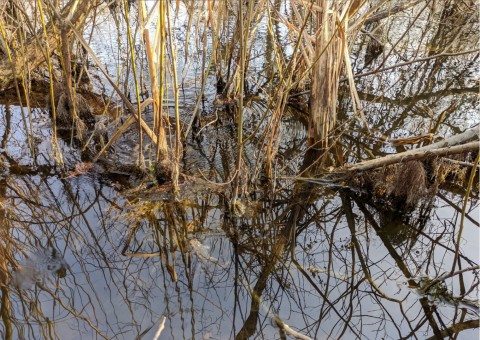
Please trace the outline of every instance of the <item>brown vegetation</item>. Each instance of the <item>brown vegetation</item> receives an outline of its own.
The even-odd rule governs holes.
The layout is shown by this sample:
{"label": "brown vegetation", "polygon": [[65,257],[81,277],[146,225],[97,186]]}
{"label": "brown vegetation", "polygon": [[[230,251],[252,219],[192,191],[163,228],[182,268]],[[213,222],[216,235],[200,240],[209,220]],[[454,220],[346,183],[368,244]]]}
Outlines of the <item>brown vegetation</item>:
{"label": "brown vegetation", "polygon": [[[160,1],[150,12],[142,1],[134,10],[127,3],[109,7],[110,15],[126,24],[127,65],[135,88],[132,96],[114,81],[82,34],[82,29],[107,7],[102,2],[88,1],[85,6],[76,7],[75,2],[66,3],[59,11],[50,0],[42,4],[29,17],[25,8],[11,0],[1,8],[5,20],[2,24],[2,58],[0,65],[0,88],[15,86],[29,106],[29,97],[19,89],[27,90],[32,73],[48,72],[50,91],[50,107],[55,124],[52,143],[58,162],[62,162],[61,153],[56,146],[56,125],[70,127],[79,141],[84,144],[101,135],[103,140],[94,159],[98,160],[136,120],[138,135],[138,153],[137,166],[142,170],[150,161],[158,183],[173,181],[174,187],[178,186],[185,140],[190,136],[192,125],[200,123],[199,114],[209,74],[214,73],[218,96],[233,104],[231,109],[236,118],[236,171],[231,175],[234,182],[233,203],[240,194],[240,178],[253,178],[243,165],[244,146],[255,136],[264,155],[257,159],[268,178],[273,179],[272,166],[276,161],[281,135],[281,122],[293,90],[299,92],[311,84],[309,92],[308,150],[303,168],[318,176],[329,166],[337,167],[332,173],[363,171],[376,167],[405,161],[405,157],[420,160],[432,154],[470,153],[477,144],[428,151],[428,155],[420,149],[394,157],[369,161],[373,165],[345,164],[345,156],[349,151],[343,150],[337,120],[339,88],[342,81],[347,80],[355,119],[359,118],[366,130],[371,132],[357,91],[351,64],[350,47],[353,38],[364,32],[368,38],[364,66],[369,66],[383,51],[385,59],[391,54],[383,47],[384,25],[380,21],[396,13],[415,7],[420,2],[414,1],[388,8],[374,2],[364,1],[333,2],[318,0],[308,4],[301,1],[291,1],[292,17],[282,16],[278,2],[273,5],[266,2],[239,2],[234,11],[236,20],[233,32],[227,32],[229,4],[223,3],[209,4],[204,21],[190,17],[187,22],[184,55],[180,56],[175,45],[172,19],[176,14],[173,7]],[[103,123],[94,128],[94,113],[80,78],[89,72],[83,64],[90,57],[112,87],[133,119],[127,119],[116,131],[107,143],[106,127]],[[264,13],[267,19],[267,42],[270,61],[266,82],[258,87],[266,104],[266,113],[248,137],[243,135],[246,99],[249,94],[250,67],[257,28]],[[187,63],[190,57],[189,34],[205,44],[201,60],[201,85],[195,107],[190,117],[180,118],[180,89],[178,63],[180,57]],[[400,185],[385,190],[387,196],[403,197],[408,206],[427,189],[408,187],[414,179],[422,178],[420,163],[414,161],[389,169]],[[275,43],[277,37],[273,27],[275,20],[284,22],[291,28],[293,51],[289,57]],[[468,3],[461,6],[445,2],[440,18],[450,25],[453,19],[468,22],[469,18],[465,13]],[[155,145],[154,160],[146,160],[144,154],[144,133]],[[389,138],[382,135],[381,140],[388,141],[398,147],[413,138]],[[147,74],[137,66],[140,54],[145,56]],[[153,124],[146,123],[144,112],[151,105]],[[424,134],[431,141],[440,123],[440,119],[431,130]],[[169,100],[173,103],[174,123],[170,123],[169,107],[164,104]],[[80,46],[84,56],[79,64],[73,49]],[[24,21],[39,18],[39,27],[27,26]],[[136,29],[140,33],[141,51],[135,49]],[[193,14],[198,9],[193,2],[186,5]],[[149,23],[158,19],[155,31],[151,33]],[[22,31],[27,38],[21,41],[15,33]],[[211,58],[206,54],[207,44],[212,47]],[[435,60],[436,56],[430,55],[421,60]],[[212,34],[210,42],[205,41],[207,32]],[[381,72],[382,60],[379,68],[371,73]],[[145,100],[142,91],[147,88]]]}

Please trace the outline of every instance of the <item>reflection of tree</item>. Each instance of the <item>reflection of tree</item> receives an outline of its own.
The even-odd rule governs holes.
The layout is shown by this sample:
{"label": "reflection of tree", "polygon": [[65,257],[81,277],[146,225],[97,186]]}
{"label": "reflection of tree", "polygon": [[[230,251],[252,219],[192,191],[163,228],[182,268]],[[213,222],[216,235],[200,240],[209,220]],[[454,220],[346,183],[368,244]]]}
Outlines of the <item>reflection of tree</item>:
{"label": "reflection of tree", "polygon": [[26,327],[20,323],[15,325],[17,334],[34,334],[38,326],[47,338],[56,333],[55,324],[59,321],[72,316],[89,328],[88,333],[92,332],[101,337],[105,337],[104,332],[97,327],[105,312],[102,305],[92,313],[86,313],[85,310],[93,311],[91,306],[100,300],[93,283],[86,274],[89,266],[104,268],[107,274],[114,275],[111,267],[115,265],[105,251],[104,243],[92,224],[93,219],[86,217],[92,213],[101,218],[103,210],[99,201],[100,188],[87,194],[78,186],[71,187],[67,182],[50,184],[48,178],[46,181],[24,177],[7,182],[5,198],[9,203],[7,209],[8,217],[6,225],[10,225],[11,233],[2,239],[10,245],[10,265],[15,268],[22,262],[21,258],[48,243],[65,254],[73,256],[69,259],[71,264],[76,263],[65,279],[57,278],[49,278],[43,282],[38,282],[33,291],[16,291],[13,287],[9,289],[11,302],[13,309],[12,317],[22,311],[30,311],[33,322],[27,321]]}
{"label": "reflection of tree", "polygon": [[13,330],[12,329],[10,300],[8,286],[8,259],[10,251],[10,243],[8,242],[9,236],[9,225],[7,222],[6,211],[4,208],[4,203],[6,191],[6,183],[5,179],[0,178],[0,229],[1,241],[5,240],[6,243],[0,242],[0,278],[1,300],[0,313],[4,327],[3,337],[6,339],[12,339]]}
{"label": "reflection of tree", "polygon": [[[472,273],[477,263],[466,253],[460,254],[461,268],[468,270],[442,280],[442,270],[449,267],[455,251],[453,221],[460,212],[452,209],[453,219],[442,219],[432,211],[402,219],[401,228],[407,229],[399,240],[383,230],[384,211],[350,193],[339,195],[314,185],[297,186],[291,191],[285,188],[283,198],[271,198],[247,208],[248,214],[241,217],[232,217],[222,191],[212,187],[209,193],[204,184],[191,185],[192,191],[175,202],[166,194],[157,193],[155,202],[126,202],[114,197],[114,192],[86,176],[60,181],[25,176],[6,183],[3,198],[9,228],[9,236],[2,238],[2,254],[9,249],[3,259],[7,272],[36,247],[50,243],[63,254],[70,267],[65,279],[53,276],[29,290],[22,291],[3,285],[2,316],[11,321],[11,334],[33,334],[38,329],[46,335],[66,336],[66,327],[103,337],[129,337],[154,332],[163,313],[166,317],[165,332],[170,337],[192,338],[210,334],[241,339],[256,336],[273,337],[278,320],[305,335],[318,338],[389,336],[404,338],[425,332],[431,335],[464,332],[477,324],[476,306],[468,299],[475,295],[478,278]],[[31,316],[27,324],[14,321],[25,319],[26,312]],[[409,285],[399,287],[399,281]]]}
{"label": "reflection of tree", "polygon": [[[329,336],[341,337],[347,331],[362,337],[362,332],[354,331],[362,329],[360,325],[369,323],[369,317],[376,319],[378,328],[389,334],[388,328],[395,326],[400,338],[407,338],[424,327],[430,327],[435,335],[444,334],[446,329],[459,331],[475,327],[479,320],[464,320],[472,316],[471,310],[460,307],[463,296],[455,297],[445,290],[440,298],[449,303],[464,316],[457,320],[446,318],[439,310],[438,300],[432,301],[433,291],[424,291],[425,297],[417,300],[424,312],[424,318],[411,317],[403,305],[411,302],[409,293],[402,299],[394,297],[382,287],[392,281],[392,275],[396,275],[392,269],[384,267],[382,263],[387,261],[397,266],[411,289],[421,289],[423,285],[419,275],[420,269],[428,263],[435,276],[439,276],[439,268],[435,268],[434,256],[437,248],[445,249],[452,259],[455,250],[436,239],[427,238],[426,242],[421,238],[427,235],[422,231],[424,227],[404,224],[404,228],[411,228],[412,232],[406,234],[413,236],[406,244],[394,245],[377,222],[374,216],[361,201],[355,201],[364,217],[365,222],[375,231],[376,236],[385,247],[387,254],[378,262],[369,257],[374,253],[359,236],[358,223],[363,219],[352,212],[351,199],[345,194],[342,199],[342,208],[335,222],[335,227],[345,217],[350,233],[350,241],[344,246],[351,251],[351,264],[346,263],[340,267],[347,271],[343,273],[344,278],[340,279],[339,271],[334,268],[347,259],[343,256],[339,256],[334,251],[338,247],[332,239],[335,233],[335,228],[323,238],[329,240],[323,251],[329,250],[328,266],[323,266],[326,270],[321,271],[322,265],[313,266],[305,259],[313,248],[311,243],[301,248],[303,261],[296,262],[299,275],[304,277],[309,289],[303,289],[298,279],[290,286],[285,284],[286,278],[275,275],[285,294],[295,299],[295,294],[291,290],[297,291],[297,296],[314,289],[323,299],[321,311],[317,321],[310,324],[305,320],[308,329],[312,330],[316,328],[315,336],[319,336],[318,332],[321,328],[322,320],[336,314],[339,318],[336,325],[343,325],[335,334],[335,326],[331,330]],[[247,338],[253,335],[261,313],[262,301],[273,299],[266,284],[268,275],[273,275],[272,262],[279,258],[278,254],[266,259],[258,274],[256,285],[251,289],[252,298],[250,313],[236,337]],[[359,320],[356,314],[355,299],[361,300],[363,293],[373,298],[378,308],[375,312],[376,317],[365,315]],[[286,254],[280,257],[285,261],[288,253],[285,248],[285,241],[292,229],[292,224],[286,225],[278,238],[272,238],[272,244],[277,244]],[[412,255],[417,253],[419,245],[423,246],[430,245],[430,249],[423,250],[429,255],[423,260],[424,264],[412,262]],[[303,216],[299,216],[300,207],[309,210],[306,205],[295,205],[286,209],[294,218],[289,221],[303,220]],[[399,328],[399,314],[409,326],[410,334]],[[332,299],[329,295],[340,287],[345,292],[336,299]],[[473,261],[462,255],[468,265],[473,265],[468,271],[477,268]],[[422,217],[415,220],[424,225],[426,217],[424,211]],[[479,282],[476,277],[470,289],[471,292]],[[327,277],[320,279],[321,286],[316,283],[316,279],[323,274]],[[348,269],[351,265],[353,274],[348,275]],[[308,233],[310,228],[304,228],[301,232]],[[314,215],[319,220],[318,210]],[[392,313],[392,304],[397,306]],[[471,307],[478,310],[474,303]],[[323,205],[320,211],[327,208]],[[350,304],[344,301],[349,298]],[[398,281],[402,276],[396,276]],[[348,283],[347,287],[341,287]]]}
{"label": "reflection of tree", "polygon": [[[391,17],[383,23],[385,52],[372,67],[372,71],[359,73],[371,74],[359,78],[357,85],[365,109],[368,113],[367,117],[370,127],[382,136],[390,138],[405,137],[405,134],[416,135],[431,133],[438,135],[463,132],[465,115],[470,111],[475,112],[479,99],[472,95],[477,87],[466,84],[466,79],[471,77],[479,57],[477,39],[471,37],[478,37],[478,24],[475,19],[478,12],[472,1],[461,2],[441,1],[432,6],[425,4],[414,8],[411,16]],[[369,131],[363,134],[353,134],[347,142],[376,155],[388,152],[382,143],[376,142],[372,143],[372,133]],[[365,40],[359,39],[353,50],[359,56],[365,47]],[[375,72],[375,70],[402,63],[407,64],[387,72]],[[449,53],[460,53],[464,51],[473,51],[465,56],[449,56]],[[345,112],[350,112],[349,100],[342,101]],[[427,60],[418,63],[408,64],[408,62],[423,59]],[[400,45],[409,46],[401,51],[397,50]],[[427,59],[437,54],[439,58]],[[344,95],[349,95],[347,90]]]}
{"label": "reflection of tree", "polygon": [[[409,268],[410,257],[412,256],[411,249],[404,249],[403,254],[398,252],[390,240],[384,233],[372,214],[360,200],[355,199],[356,204],[378,236],[382,241],[389,254],[395,263],[402,272],[410,287],[418,289],[423,297],[419,301],[425,314],[425,318],[420,319],[417,326],[412,329],[419,330],[422,324],[428,321],[428,324],[437,338],[441,338],[446,331],[450,332],[455,329],[459,332],[464,329],[467,329],[478,322],[478,320],[470,320],[467,324],[463,324],[464,320],[467,315],[467,309],[461,309],[462,316],[458,322],[468,327],[460,326],[456,328],[457,323],[454,318],[451,322],[453,326],[449,328],[447,326],[450,322],[446,321],[447,318],[438,311],[438,307],[439,299],[451,304],[458,308],[465,295],[464,279],[460,273],[459,277],[460,291],[461,295],[458,297],[454,297],[447,291],[446,287],[442,287],[441,292],[437,289],[443,280],[437,278],[438,282],[434,284],[435,280],[427,279],[427,283],[422,282],[422,275],[428,275],[428,273],[422,273],[418,274],[418,270],[434,270],[433,275],[439,277],[439,270],[436,266],[434,257],[437,247],[445,246],[443,242],[438,242],[438,238],[429,244],[429,249],[425,249],[427,256],[422,263],[414,263],[414,267],[416,272],[414,276]],[[346,207],[347,219],[352,230],[352,236],[355,232],[354,229],[354,223],[351,218],[352,214],[351,200],[345,196],[344,207]],[[479,267],[470,259],[462,255],[462,259],[469,265],[473,265],[470,270],[478,270]],[[417,237],[423,228],[404,224],[404,228],[410,228],[415,231]],[[453,259],[454,249],[448,247],[444,257],[449,255]],[[478,277],[475,273],[475,278],[469,291],[472,291],[478,283]],[[477,318],[479,306],[475,302],[472,306],[476,312]],[[411,244],[418,247],[418,243],[414,239],[410,239]],[[451,243],[455,235],[452,233],[449,240]],[[419,251],[417,249],[414,254],[419,255]],[[357,241],[355,247],[360,247]],[[358,257],[363,257],[360,253]],[[432,296],[434,299],[432,303]]]}

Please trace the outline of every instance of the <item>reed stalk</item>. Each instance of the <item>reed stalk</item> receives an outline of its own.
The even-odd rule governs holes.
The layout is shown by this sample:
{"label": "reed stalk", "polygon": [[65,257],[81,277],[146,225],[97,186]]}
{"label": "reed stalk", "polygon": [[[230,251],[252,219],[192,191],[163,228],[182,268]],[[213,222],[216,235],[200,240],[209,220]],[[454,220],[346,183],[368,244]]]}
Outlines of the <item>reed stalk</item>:
{"label": "reed stalk", "polygon": [[123,4],[125,12],[125,17],[127,33],[129,50],[130,56],[130,61],[132,65],[132,71],[134,79],[135,87],[135,92],[137,104],[138,125],[139,143],[139,148],[138,161],[137,163],[140,168],[145,168],[145,162],[143,154],[143,133],[141,124],[142,118],[142,112],[140,107],[141,103],[140,94],[140,89],[138,77],[137,72],[135,52],[134,45],[135,47],[134,40],[130,27],[129,16],[129,7],[126,0],[124,0]]}
{"label": "reed stalk", "polygon": [[[237,148],[236,171],[233,196],[233,207],[236,207],[239,194],[240,180],[242,177],[243,137],[243,121],[244,99],[245,75],[246,58],[247,48],[248,34],[245,33],[245,29],[249,26],[244,27],[245,22],[244,17],[244,5],[243,0],[238,1],[238,19],[240,42],[240,62],[238,67],[240,80],[239,84],[237,118]],[[252,6],[253,1],[249,1],[249,6]],[[247,21],[248,23],[248,16]]]}
{"label": "reed stalk", "polygon": [[[177,68],[177,50],[173,47],[175,46],[172,34],[170,20],[167,20],[168,25],[167,26],[169,45],[168,43],[169,48],[170,58],[171,65],[170,72],[173,77],[173,89],[174,101],[175,123],[175,151],[173,159],[172,177],[172,181],[174,192],[178,192],[178,179],[180,170],[179,168],[180,164],[179,164],[181,156],[183,149],[181,137],[181,127],[180,112],[179,108],[180,104],[179,99],[179,90]],[[170,18],[169,6],[166,6],[166,14],[167,18]]]}
{"label": "reed stalk", "polygon": [[[57,137],[56,114],[55,92],[54,87],[53,67],[51,62],[50,53],[47,53],[47,57],[46,60],[48,68],[49,79],[50,101],[51,109],[52,113],[53,129],[52,144],[52,148],[54,159],[57,164],[62,167],[64,166],[63,156],[59,148]],[[50,50],[45,18],[41,0],[37,0],[44,37],[47,51]]]}
{"label": "reed stalk", "polygon": [[[158,142],[156,135],[150,128],[143,118],[137,114],[137,111],[125,94],[119,87],[116,82],[112,79],[106,69],[101,62],[89,45],[85,40],[82,35],[79,31],[72,27],[72,31],[75,35],[80,44],[82,45],[100,70],[105,78],[122,100],[127,108],[130,114],[134,116],[136,120],[140,123],[143,130],[150,138],[156,145]],[[140,102],[140,109],[142,109],[142,106]]]}
{"label": "reed stalk", "polygon": [[[317,16],[317,29],[315,45],[317,55],[321,53],[323,48],[327,46],[326,50],[318,59],[313,68],[311,99],[311,109],[309,121],[309,144],[313,145],[317,143],[325,150],[328,146],[328,142],[329,134],[336,122],[336,105],[339,79],[342,62],[343,52],[343,41],[336,36],[336,8],[331,8],[330,3],[326,0],[316,0],[320,10]],[[334,40],[329,43],[332,38]]]}
{"label": "reed stalk", "polygon": [[166,35],[166,3],[159,0],[158,9],[158,20],[153,49],[152,51],[157,57],[155,61],[151,55],[151,64],[154,65],[153,74],[154,83],[152,86],[155,90],[155,95],[154,100],[155,104],[154,108],[155,126],[157,135],[159,140],[156,151],[156,168],[157,179],[160,174],[163,177],[171,177],[169,170],[171,163],[169,150],[166,135],[166,122],[168,119],[168,110],[165,118],[163,111],[163,104],[165,95],[166,83],[166,73],[167,69],[166,60],[166,44],[167,40]]}
{"label": "reed stalk", "polygon": [[158,110],[156,115],[157,123],[159,128],[158,135],[163,136],[162,140],[164,143],[158,145],[157,154],[157,161],[165,159],[168,157],[168,151],[165,128],[165,119],[163,116],[163,104],[166,85],[166,58],[165,60],[166,52],[166,17],[165,3],[160,1],[159,8],[159,25],[158,23],[155,39],[155,49],[157,56],[156,64],[158,68],[159,75],[158,90],[158,97],[157,101],[158,105]]}
{"label": "reed stalk", "polygon": [[[269,121],[266,131],[269,131],[270,135],[267,146],[266,153],[265,170],[267,177],[271,177],[272,173],[272,164],[277,152],[279,138],[278,133],[282,114],[284,111],[289,92],[293,87],[294,85],[292,81],[297,60],[296,58],[298,50],[301,50],[303,35],[306,34],[306,29],[309,19],[313,12],[312,9],[313,3],[312,3],[302,24],[298,34],[298,38],[296,42],[293,50],[291,59],[285,67],[282,67],[282,62],[284,62],[280,55],[279,51],[275,53],[279,72],[279,83],[270,99],[268,107],[275,105],[272,116]],[[271,11],[268,11],[269,19],[269,26],[272,25]],[[307,73],[304,73],[301,78],[307,77]],[[273,33],[273,29],[269,29]]]}
{"label": "reed stalk", "polygon": [[74,95],[72,91],[72,78],[71,61],[69,41],[67,33],[66,27],[62,27],[60,32],[61,42],[61,54],[63,66],[63,73],[65,89],[67,96],[68,101],[71,112],[72,120],[75,121],[78,119],[76,106],[75,104]]}
{"label": "reed stalk", "polygon": [[[199,116],[199,110],[202,102],[203,94],[206,88],[208,75],[213,65],[220,62],[217,57],[219,40],[220,40],[220,25],[224,19],[224,12],[221,1],[218,7],[218,12],[214,21],[213,16],[213,11],[212,4],[208,2],[209,19],[208,20],[211,28],[212,52],[207,64],[207,47],[203,48],[202,55],[202,79],[200,92],[197,98],[196,104],[193,112],[185,130],[183,132],[183,138],[185,139],[188,135],[194,122]],[[204,44],[207,44],[207,39],[208,37],[206,24],[204,28],[203,38]],[[186,47],[188,47],[188,39],[189,33],[187,33],[187,37]],[[187,60],[187,52],[185,52],[185,57]],[[187,24],[190,25],[190,18]],[[216,71],[218,75],[220,72]],[[187,27],[187,32],[189,31]]]}
{"label": "reed stalk", "polygon": [[[33,141],[32,137],[33,131],[33,127],[31,107],[30,98],[30,92],[27,86],[29,79],[30,71],[29,67],[24,67],[20,76],[21,88],[24,95],[25,101],[26,106],[28,114],[28,128],[27,123],[24,118],[23,104],[21,109],[22,111],[22,117],[26,131],[27,137],[28,142],[32,156],[35,160],[35,149],[33,146]],[[28,25],[19,25],[17,36],[19,41],[22,56],[26,55],[26,47],[25,43],[26,37],[26,29],[29,28],[31,29],[31,26],[27,24]],[[24,19],[20,17],[18,11],[15,11],[15,19],[19,22],[24,22],[29,20],[21,20]],[[15,81],[15,83],[17,94],[20,94],[20,90],[18,88],[18,82]],[[22,12],[23,18],[27,15]],[[27,63],[23,62],[24,66]],[[10,62],[11,61],[11,57],[9,57]]]}

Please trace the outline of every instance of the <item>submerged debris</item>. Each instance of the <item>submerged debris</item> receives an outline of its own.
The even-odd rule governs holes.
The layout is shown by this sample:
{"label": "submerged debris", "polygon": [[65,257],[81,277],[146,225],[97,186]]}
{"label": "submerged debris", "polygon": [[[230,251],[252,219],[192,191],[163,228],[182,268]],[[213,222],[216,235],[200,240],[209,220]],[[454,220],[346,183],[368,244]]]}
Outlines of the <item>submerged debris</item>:
{"label": "submerged debris", "polygon": [[426,273],[422,273],[410,279],[407,286],[422,299],[426,299],[430,305],[435,306],[442,305],[448,305],[467,309],[471,312],[478,316],[480,315],[480,305],[479,301],[470,299],[464,295],[459,296],[455,296],[453,292],[448,287],[445,280],[451,277],[453,273],[447,272],[434,278],[429,277]]}
{"label": "submerged debris", "polygon": [[296,339],[303,340],[311,340],[312,338],[297,331],[293,329],[283,321],[277,316],[274,316],[272,319],[273,323],[284,333],[284,337],[287,334],[292,337]]}
{"label": "submerged debris", "polygon": [[12,285],[20,289],[28,289],[37,283],[43,284],[47,280],[54,274],[61,278],[65,278],[69,266],[65,260],[57,250],[53,248],[48,249],[40,248],[24,259],[17,269],[13,272],[11,282]]}
{"label": "submerged debris", "polygon": [[193,238],[189,240],[189,246],[192,252],[193,253],[197,256],[200,261],[205,264],[210,263],[218,265],[222,267],[226,266],[226,264],[221,262],[220,260],[210,255],[210,247],[201,243],[198,239]]}

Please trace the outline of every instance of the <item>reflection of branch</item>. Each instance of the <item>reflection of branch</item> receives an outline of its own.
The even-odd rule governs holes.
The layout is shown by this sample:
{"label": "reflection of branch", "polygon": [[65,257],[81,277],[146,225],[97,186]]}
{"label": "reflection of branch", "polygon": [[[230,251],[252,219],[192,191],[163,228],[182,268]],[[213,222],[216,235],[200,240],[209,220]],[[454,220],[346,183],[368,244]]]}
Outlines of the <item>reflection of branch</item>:
{"label": "reflection of branch", "polygon": [[348,226],[351,232],[352,241],[357,252],[360,262],[363,271],[368,281],[377,293],[385,299],[394,302],[401,304],[401,301],[390,297],[383,293],[373,280],[371,276],[364,258],[361,252],[361,247],[356,236],[355,227],[355,223],[353,213],[351,206],[351,201],[349,197],[342,194],[341,196],[346,217]]}
{"label": "reflection of branch", "polygon": [[441,275],[430,282],[422,288],[422,291],[426,292],[433,286],[449,278],[456,276],[468,271],[472,271],[479,270],[480,266],[476,265],[478,266],[474,266],[462,269],[455,272],[450,272],[443,275]]}
{"label": "reflection of branch", "polygon": [[[444,195],[439,192],[438,194],[437,192],[437,196],[443,200],[447,203],[458,212],[462,213],[460,212],[463,210],[459,208],[457,204],[456,204],[450,200]],[[472,223],[478,227],[480,227],[480,225],[478,221],[477,221],[468,214],[466,214],[465,217]]]}
{"label": "reflection of branch", "polygon": [[295,265],[296,267],[312,286],[320,295],[327,303],[332,309],[335,313],[354,334],[356,334],[355,330],[352,327],[349,322],[348,323],[336,308],[335,308],[333,304],[328,298],[318,287],[312,279],[299,263],[294,259],[292,259],[292,261]]}
{"label": "reflection of branch", "polygon": [[[442,57],[456,56],[461,55],[473,53],[476,53],[480,51],[480,49],[473,49],[475,50],[470,50],[466,51],[450,53],[441,53],[433,56],[421,58],[402,63],[400,63],[390,66],[382,68],[359,74],[354,75],[354,78],[358,78],[379,73],[396,68],[406,66],[415,63],[422,62]],[[340,81],[344,81],[347,79],[345,78]]]}
{"label": "reflection of branch", "polygon": [[[451,248],[440,242],[439,243],[439,239],[435,238],[434,238],[426,233],[422,230],[411,225],[408,225],[409,228],[412,228],[415,232],[424,237],[430,242],[431,242],[432,246],[435,245],[440,247],[453,253],[455,250]],[[465,256],[466,255],[459,254],[459,257],[466,261],[468,263],[473,266],[476,263]]]}
{"label": "reflection of branch", "polygon": [[[365,25],[370,24],[391,16],[395,14],[406,10],[422,2],[424,0],[412,0],[414,1],[406,2],[402,2],[392,7],[382,11],[376,13],[372,15],[371,15],[363,21],[363,25]],[[354,25],[358,24],[355,21]]]}
{"label": "reflection of branch", "polygon": [[378,94],[374,94],[358,91],[361,100],[372,102],[376,102],[392,104],[399,105],[411,105],[411,104],[419,101],[438,97],[442,97],[461,94],[469,93],[473,93],[477,94],[479,91],[479,86],[472,86],[474,87],[456,88],[448,88],[436,91],[428,92],[423,92],[417,95],[399,98],[391,98],[387,96],[383,96]]}
{"label": "reflection of branch", "polygon": [[88,317],[82,315],[78,312],[72,308],[71,308],[56,294],[42,284],[37,282],[37,285],[40,289],[42,291],[49,295],[52,299],[53,301],[58,302],[61,307],[66,311],[67,311],[73,316],[87,323],[96,334],[100,337],[105,339],[109,339],[108,338]]}
{"label": "reflection of branch", "polygon": [[[457,323],[448,328],[441,331],[440,334],[442,340],[445,337],[450,336],[456,333],[458,334],[459,333],[463,330],[471,329],[480,327],[480,320],[478,319],[476,320],[470,320],[459,323]],[[439,339],[435,336],[426,339],[426,340],[430,340]]]}
{"label": "reflection of branch", "polygon": [[[288,222],[289,228],[284,229],[291,229],[290,233],[292,242],[291,247],[291,257],[292,261],[296,267],[323,299],[329,306],[337,315],[344,323],[354,334],[356,333],[350,324],[350,320],[346,320],[335,307],[333,302],[330,301],[328,297],[327,292],[322,292],[305,270],[301,264],[296,260],[294,249],[296,245],[295,237],[295,233],[297,226],[297,220],[299,220],[299,214],[302,207],[297,204],[293,209],[293,213],[291,214]],[[330,277],[330,271],[328,271],[328,277]]]}
{"label": "reflection of branch", "polygon": [[4,335],[5,339],[12,339],[13,329],[12,325],[11,306],[10,297],[8,293],[8,288],[2,286],[1,291],[1,301],[0,312],[1,316],[4,326]]}
{"label": "reflection of branch", "polygon": [[425,296],[419,300],[423,309],[430,326],[432,329],[435,335],[434,339],[443,339],[439,328],[433,316],[434,310],[435,312],[436,307],[435,305],[431,306],[430,305],[428,300]]}
{"label": "reflection of branch", "polygon": [[[271,257],[262,269],[260,276],[257,281],[251,293],[252,298],[250,308],[250,312],[244,324],[238,333],[235,337],[236,340],[248,339],[254,334],[256,327],[258,319],[260,308],[261,300],[261,296],[267,285],[268,278],[269,278],[275,267],[275,264],[278,259],[273,256]],[[282,248],[282,252],[286,242],[281,242]]]}
{"label": "reflection of branch", "polygon": [[[363,203],[359,200],[354,198],[355,202],[364,215],[366,220],[368,221],[379,237],[392,258],[393,258],[399,268],[407,279],[411,279],[413,275],[411,273],[404,261],[402,257],[398,254],[396,250],[388,238],[386,238],[384,233],[381,232],[380,225],[376,222],[375,218],[372,214]],[[351,207],[349,203],[348,207],[352,216]],[[347,195],[346,199],[349,201],[350,199]]]}
{"label": "reflection of branch", "polygon": [[480,155],[478,153],[475,160],[474,166],[471,172],[467,187],[467,190],[464,199],[464,203],[461,215],[459,229],[457,237],[457,241],[454,260],[451,271],[453,274],[458,259],[460,248],[460,243],[464,226],[464,222],[467,206],[468,201],[470,197],[470,192],[474,184],[474,180],[477,172],[476,169],[479,163],[480,159]]}

